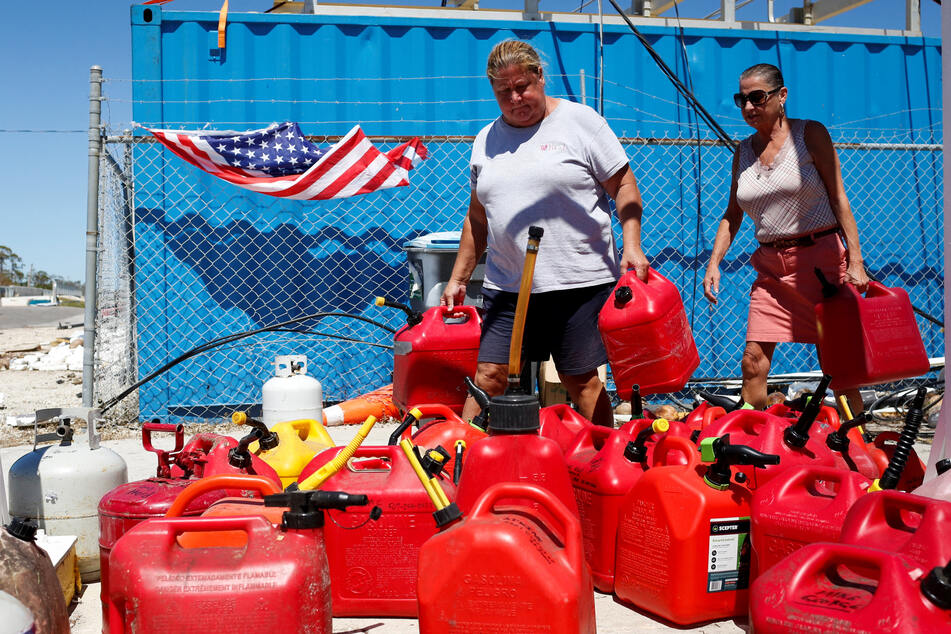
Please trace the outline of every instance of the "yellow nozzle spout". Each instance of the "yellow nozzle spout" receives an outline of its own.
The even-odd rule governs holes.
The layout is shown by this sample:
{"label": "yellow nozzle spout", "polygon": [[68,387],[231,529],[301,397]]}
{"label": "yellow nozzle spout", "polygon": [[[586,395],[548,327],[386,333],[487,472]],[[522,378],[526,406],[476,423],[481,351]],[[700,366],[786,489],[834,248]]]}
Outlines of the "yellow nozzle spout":
{"label": "yellow nozzle spout", "polygon": [[374,300],[374,304],[377,306],[384,306],[385,300],[385,298],[381,296],[377,296]]}
{"label": "yellow nozzle spout", "polygon": [[883,490],[880,485],[880,480],[875,478],[867,490],[869,493]]}
{"label": "yellow nozzle spout", "polygon": [[237,411],[232,414],[231,420],[233,424],[238,425],[243,425],[247,423],[248,417],[246,412],[242,411]]}
{"label": "yellow nozzle spout", "polygon": [[839,395],[839,403],[846,420],[851,420],[853,417],[846,395]]}
{"label": "yellow nozzle spout", "polygon": [[663,433],[668,431],[670,426],[669,422],[665,419],[661,418],[653,421],[652,428],[654,432]]}
{"label": "yellow nozzle spout", "polygon": [[454,446],[457,450],[461,447],[464,451],[467,447],[466,443],[463,439],[459,439],[455,442]]}
{"label": "yellow nozzle spout", "polygon": [[377,419],[371,415],[365,421],[354,437],[343,450],[338,453],[336,457],[298,484],[300,490],[311,490],[319,488],[326,480],[341,469],[353,455],[365,439],[374,425]]}
{"label": "yellow nozzle spout", "polygon": [[407,413],[410,415],[414,417],[417,422],[421,419],[423,415],[421,411],[417,408],[413,408]]}

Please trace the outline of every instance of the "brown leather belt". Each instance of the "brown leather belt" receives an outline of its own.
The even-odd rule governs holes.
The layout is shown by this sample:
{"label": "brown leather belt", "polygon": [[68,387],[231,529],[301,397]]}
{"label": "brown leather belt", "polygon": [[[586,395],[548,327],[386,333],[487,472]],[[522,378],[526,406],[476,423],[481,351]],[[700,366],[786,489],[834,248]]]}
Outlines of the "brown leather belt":
{"label": "brown leather belt", "polygon": [[813,245],[817,239],[826,236],[840,232],[840,228],[837,226],[810,234],[789,238],[783,238],[768,242],[760,242],[760,246],[782,249],[793,247]]}

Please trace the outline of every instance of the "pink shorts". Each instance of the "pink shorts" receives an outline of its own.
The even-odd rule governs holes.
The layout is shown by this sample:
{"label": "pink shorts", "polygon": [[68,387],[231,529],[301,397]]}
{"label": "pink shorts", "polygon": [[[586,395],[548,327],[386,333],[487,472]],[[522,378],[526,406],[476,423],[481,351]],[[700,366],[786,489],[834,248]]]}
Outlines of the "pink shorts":
{"label": "pink shorts", "polygon": [[838,234],[831,234],[817,239],[813,245],[780,249],[761,246],[752,254],[751,262],[758,275],[751,288],[747,341],[817,343],[815,306],[822,298],[821,285],[813,269],[819,267],[831,283],[840,284],[844,280],[847,267],[846,250]]}

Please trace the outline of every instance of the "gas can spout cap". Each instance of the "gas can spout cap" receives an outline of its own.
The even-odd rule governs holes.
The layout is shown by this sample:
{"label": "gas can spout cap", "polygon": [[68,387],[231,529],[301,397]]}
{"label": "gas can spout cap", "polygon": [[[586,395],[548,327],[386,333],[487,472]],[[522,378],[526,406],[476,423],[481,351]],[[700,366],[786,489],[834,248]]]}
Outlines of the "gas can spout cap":
{"label": "gas can spout cap", "polygon": [[940,567],[936,567],[921,581],[921,591],[924,596],[935,605],[940,608],[946,610],[951,609],[951,561],[944,568]]}
{"label": "gas can spout cap", "polygon": [[14,517],[9,524],[5,526],[6,531],[12,536],[23,541],[31,542],[35,541],[35,537],[38,529],[37,525],[28,520]]}
{"label": "gas can spout cap", "polygon": [[631,288],[627,286],[621,286],[616,288],[614,294],[615,298],[615,302],[618,307],[625,305],[633,299],[633,292]]}
{"label": "gas can spout cap", "polygon": [[300,529],[321,528],[324,523],[324,516],[323,511],[329,509],[337,509],[344,510],[351,506],[366,506],[369,502],[368,496],[361,494],[349,494],[344,492],[317,490],[309,491],[289,490],[282,493],[264,496],[264,505],[268,507],[288,507],[288,511],[283,512],[282,525],[286,529]]}
{"label": "gas can spout cap", "polygon": [[490,415],[488,427],[490,433],[503,434],[521,434],[536,433],[540,427],[539,412],[539,401],[534,395],[510,393],[492,397],[489,407]]}
{"label": "gas can spout cap", "polygon": [[706,461],[715,461],[708,468],[704,478],[705,483],[715,489],[722,490],[728,487],[732,475],[731,466],[736,465],[750,465],[756,467],[779,464],[780,456],[773,454],[766,454],[744,445],[731,445],[729,439],[729,433],[721,437],[704,439],[701,443],[701,460]]}
{"label": "gas can spout cap", "polygon": [[939,475],[943,474],[949,470],[951,470],[951,458],[943,458],[937,462],[935,466],[937,474]]}

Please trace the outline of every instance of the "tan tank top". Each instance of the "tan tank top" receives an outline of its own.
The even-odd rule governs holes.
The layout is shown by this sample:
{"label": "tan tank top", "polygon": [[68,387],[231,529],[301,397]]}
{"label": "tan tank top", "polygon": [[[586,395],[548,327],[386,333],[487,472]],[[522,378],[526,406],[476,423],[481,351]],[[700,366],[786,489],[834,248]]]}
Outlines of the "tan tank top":
{"label": "tan tank top", "polygon": [[752,149],[752,135],[740,142],[737,175],[737,201],[740,207],[754,222],[756,240],[763,242],[799,236],[837,225],[837,220],[831,208],[827,190],[806,146],[804,132],[807,120],[790,119],[790,133],[770,166],[762,165]]}

